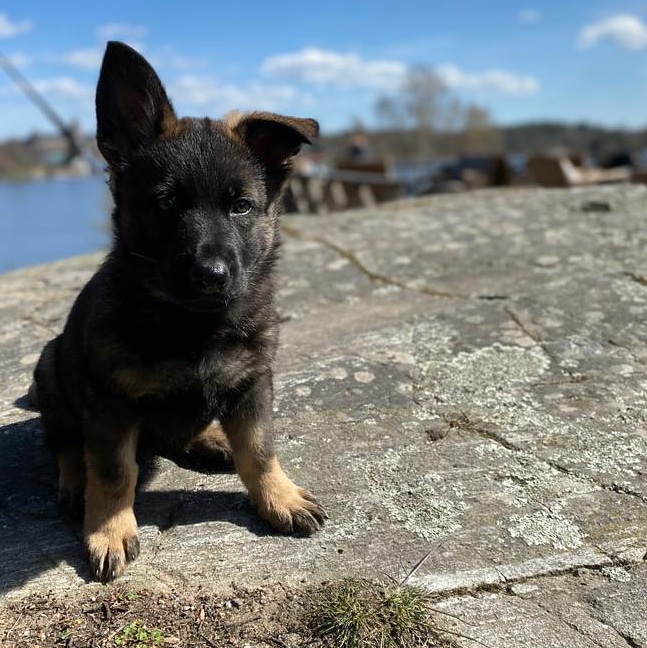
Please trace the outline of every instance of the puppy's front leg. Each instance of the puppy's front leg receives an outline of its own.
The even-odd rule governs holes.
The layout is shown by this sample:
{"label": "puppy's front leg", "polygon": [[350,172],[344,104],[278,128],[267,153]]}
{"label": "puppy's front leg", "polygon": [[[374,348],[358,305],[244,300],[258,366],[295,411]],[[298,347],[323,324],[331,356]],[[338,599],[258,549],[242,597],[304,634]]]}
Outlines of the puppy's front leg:
{"label": "puppy's front leg", "polygon": [[260,515],[279,531],[312,533],[320,528],[326,516],[324,510],[310,492],[295,485],[284,472],[273,449],[271,432],[272,392],[272,375],[265,375],[253,385],[233,412],[221,419],[221,425],[229,440],[236,469],[249,492],[251,501]]}
{"label": "puppy's front leg", "polygon": [[122,574],[127,563],[135,559],[139,553],[139,543],[137,535],[137,526],[133,508],[138,469],[136,461],[137,428],[133,421],[119,414],[119,408],[111,409],[104,404],[88,411],[85,423],[85,457],[87,478],[85,496],[84,536],[92,573],[96,579],[105,583]]}

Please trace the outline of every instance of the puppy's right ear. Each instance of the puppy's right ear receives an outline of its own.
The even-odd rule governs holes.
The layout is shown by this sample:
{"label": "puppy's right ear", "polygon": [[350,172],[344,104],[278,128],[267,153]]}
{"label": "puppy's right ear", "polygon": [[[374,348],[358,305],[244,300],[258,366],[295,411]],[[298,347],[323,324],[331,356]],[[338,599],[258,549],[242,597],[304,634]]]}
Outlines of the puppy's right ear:
{"label": "puppy's right ear", "polygon": [[110,41],[107,46],[102,65],[96,93],[97,143],[100,151],[111,166],[126,166],[137,150],[150,144],[165,130],[171,127],[176,120],[175,113],[159,78],[149,63],[132,48],[120,42]]}

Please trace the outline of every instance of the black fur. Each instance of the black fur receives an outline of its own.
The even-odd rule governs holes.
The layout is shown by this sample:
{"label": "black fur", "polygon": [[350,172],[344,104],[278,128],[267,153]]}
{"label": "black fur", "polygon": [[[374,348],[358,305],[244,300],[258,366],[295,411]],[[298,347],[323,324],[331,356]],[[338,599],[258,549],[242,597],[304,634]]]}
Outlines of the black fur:
{"label": "black fur", "polygon": [[[233,456],[237,464],[254,465],[260,480],[274,455],[271,442],[272,366],[277,345],[278,321],[274,303],[274,269],[278,253],[280,192],[294,154],[318,132],[316,121],[261,113],[231,116],[221,121],[177,118],[156,73],[140,55],[124,44],[108,43],[97,89],[97,141],[108,163],[114,203],[112,248],[101,267],[78,296],[62,334],[46,346],[35,372],[36,392],[48,445],[60,457],[83,452],[86,470],[90,470],[102,493],[124,493],[128,470],[125,459],[128,435],[136,434],[138,446],[168,456],[183,452],[214,419],[220,420],[231,447],[222,446],[220,459]],[[124,555],[93,556],[92,529],[86,528],[86,541],[97,576],[107,581],[122,571],[123,563],[135,557],[135,540],[124,537]],[[323,511],[317,505],[293,511],[291,528],[313,530],[323,521]],[[237,451],[241,436],[256,434],[254,456]],[[62,502],[75,499],[62,475],[60,493]]]}

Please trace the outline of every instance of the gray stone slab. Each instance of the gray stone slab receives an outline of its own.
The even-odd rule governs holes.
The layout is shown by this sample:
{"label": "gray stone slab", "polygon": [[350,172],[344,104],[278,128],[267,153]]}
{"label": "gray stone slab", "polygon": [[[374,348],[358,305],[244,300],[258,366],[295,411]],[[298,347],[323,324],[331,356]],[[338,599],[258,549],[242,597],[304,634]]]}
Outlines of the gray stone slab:
{"label": "gray stone slab", "polygon": [[644,565],[630,572],[617,566],[594,570],[583,569],[565,576],[550,578],[540,578],[492,591],[483,591],[445,598],[433,605],[440,611],[443,627],[452,632],[457,644],[466,648],[481,644],[489,646],[513,646],[517,648],[533,648],[537,646],[555,648],[613,648],[642,647],[647,645],[647,573]]}
{"label": "gray stone slab", "polygon": [[[446,610],[472,624],[464,626],[487,646],[645,646],[641,591],[647,547],[646,316],[647,312],[646,191],[638,186],[575,191],[511,190],[436,197],[321,217],[286,216],[279,302],[284,321],[276,378],[276,433],[278,450],[288,474],[317,493],[331,515],[324,531],[308,539],[277,536],[255,517],[236,476],[194,474],[161,459],[142,481],[136,504],[143,551],[123,580],[152,585],[180,583],[214,588],[278,581],[295,583],[356,575],[401,577],[428,551],[432,555],[415,575],[417,583],[432,590]],[[54,503],[56,468],[42,446],[37,415],[20,408],[38,350],[61,327],[73,297],[99,261],[96,255],[2,275],[0,285],[0,593],[14,597],[45,587],[60,591],[87,583],[79,530],[57,519]]]}

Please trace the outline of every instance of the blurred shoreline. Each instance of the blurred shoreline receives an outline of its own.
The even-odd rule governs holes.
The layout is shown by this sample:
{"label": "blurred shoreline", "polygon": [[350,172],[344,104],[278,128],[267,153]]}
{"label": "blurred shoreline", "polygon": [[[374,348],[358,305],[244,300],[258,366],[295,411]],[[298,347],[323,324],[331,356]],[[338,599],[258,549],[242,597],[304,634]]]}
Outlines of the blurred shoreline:
{"label": "blurred shoreline", "polygon": [[[618,154],[639,154],[647,151],[647,129],[634,129],[608,128],[585,123],[572,124],[563,122],[537,122],[504,127],[490,124],[485,128],[453,132],[435,131],[425,134],[425,147],[421,147],[421,135],[415,130],[374,130],[363,128],[332,134],[324,134],[316,141],[316,148],[323,152],[328,163],[343,156],[349,139],[358,130],[364,134],[376,155],[388,157],[399,166],[416,166],[468,155],[499,155],[518,158],[558,150],[577,153],[601,166]],[[82,143],[90,155],[86,157],[78,156],[68,163],[69,141],[60,135],[34,134],[28,137],[0,141],[0,181],[20,181],[54,177],[71,177],[91,175],[103,166],[94,137],[84,137]]]}

